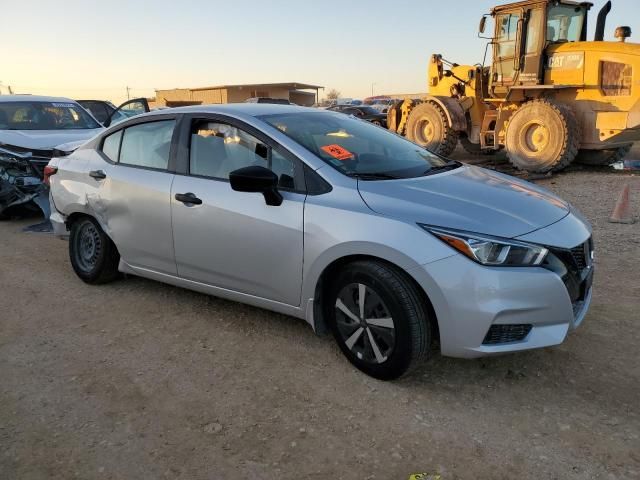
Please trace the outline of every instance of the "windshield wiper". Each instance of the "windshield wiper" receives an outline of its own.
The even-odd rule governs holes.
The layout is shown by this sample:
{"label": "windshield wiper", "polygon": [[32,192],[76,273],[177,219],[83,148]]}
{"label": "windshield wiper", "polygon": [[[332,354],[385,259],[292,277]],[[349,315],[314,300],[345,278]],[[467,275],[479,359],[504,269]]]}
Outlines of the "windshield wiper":
{"label": "windshield wiper", "polygon": [[371,173],[362,172],[364,173],[354,172],[349,172],[345,174],[352,178],[357,178],[363,180],[379,180],[394,179],[398,179],[398,177],[385,173],[369,172]]}
{"label": "windshield wiper", "polygon": [[463,165],[457,161],[453,160],[448,162],[443,165],[435,166],[424,172],[422,176],[426,176],[444,171],[453,170]]}

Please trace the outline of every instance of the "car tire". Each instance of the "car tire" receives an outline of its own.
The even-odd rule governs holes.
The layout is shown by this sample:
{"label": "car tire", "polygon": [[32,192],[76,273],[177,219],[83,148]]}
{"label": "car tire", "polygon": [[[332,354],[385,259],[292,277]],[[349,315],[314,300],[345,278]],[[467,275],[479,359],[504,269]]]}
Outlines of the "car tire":
{"label": "car tire", "polygon": [[120,275],[118,268],[120,257],[115,245],[102,229],[95,219],[86,216],[78,219],[71,225],[69,243],[69,255],[72,266],[76,274],[85,282],[91,284],[103,284],[114,280]]}
{"label": "car tire", "polygon": [[[426,304],[416,285],[400,270],[384,262],[366,260],[351,263],[344,267],[333,280],[326,299],[325,310],[334,337],[343,353],[354,366],[369,375],[381,380],[390,380],[398,378],[427,356],[431,345],[431,321]],[[360,298],[364,299],[363,305],[360,304]]]}

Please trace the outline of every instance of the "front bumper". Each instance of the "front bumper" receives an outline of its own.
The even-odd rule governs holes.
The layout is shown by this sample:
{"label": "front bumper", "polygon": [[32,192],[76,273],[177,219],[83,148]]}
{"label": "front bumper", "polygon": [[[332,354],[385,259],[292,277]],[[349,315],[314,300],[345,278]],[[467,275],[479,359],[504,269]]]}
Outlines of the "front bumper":
{"label": "front bumper", "polygon": [[[578,327],[584,319],[591,300],[591,288],[587,289],[580,300],[572,302],[566,286],[558,274],[543,268],[518,267],[510,268],[485,267],[474,262],[461,255],[456,255],[426,265],[412,272],[428,294],[435,311],[439,326],[441,353],[446,356],[469,358],[546,347],[562,343],[569,331]],[[495,343],[487,342],[491,326],[516,326],[527,325],[526,335],[521,339]],[[510,327],[503,327],[508,331]]]}

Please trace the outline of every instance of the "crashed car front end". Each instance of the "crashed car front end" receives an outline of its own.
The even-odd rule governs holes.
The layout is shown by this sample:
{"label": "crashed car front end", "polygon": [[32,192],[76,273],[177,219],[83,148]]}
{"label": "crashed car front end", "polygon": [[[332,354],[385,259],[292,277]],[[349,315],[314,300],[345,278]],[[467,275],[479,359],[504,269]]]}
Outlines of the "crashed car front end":
{"label": "crashed car front end", "polygon": [[0,148],[0,216],[10,216],[15,213],[41,210],[47,219],[50,212],[48,198],[48,187],[43,183],[44,169],[54,155],[63,154],[55,149],[35,150],[3,144]]}

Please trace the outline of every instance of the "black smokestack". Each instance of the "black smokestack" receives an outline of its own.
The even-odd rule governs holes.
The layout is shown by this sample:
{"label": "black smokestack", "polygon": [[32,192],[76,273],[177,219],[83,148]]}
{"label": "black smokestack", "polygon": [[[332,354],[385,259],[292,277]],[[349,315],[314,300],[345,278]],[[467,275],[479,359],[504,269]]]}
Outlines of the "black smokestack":
{"label": "black smokestack", "polygon": [[596,29],[594,39],[594,41],[604,41],[604,34],[605,28],[606,18],[609,13],[611,9],[611,1],[609,0],[602,8],[599,13],[597,18]]}

